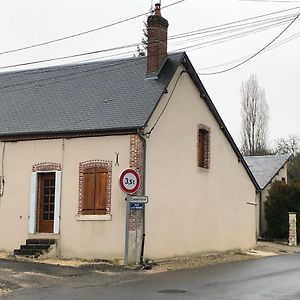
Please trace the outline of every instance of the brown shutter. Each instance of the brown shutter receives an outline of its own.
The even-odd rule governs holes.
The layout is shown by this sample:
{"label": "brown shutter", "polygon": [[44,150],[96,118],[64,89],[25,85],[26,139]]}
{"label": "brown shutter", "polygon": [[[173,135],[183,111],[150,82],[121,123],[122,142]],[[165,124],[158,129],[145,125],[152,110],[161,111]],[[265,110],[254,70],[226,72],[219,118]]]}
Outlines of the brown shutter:
{"label": "brown shutter", "polygon": [[82,213],[85,214],[94,214],[94,208],[95,188],[95,168],[93,168],[86,170],[83,174],[83,194]]}
{"label": "brown shutter", "polygon": [[200,167],[204,167],[204,163],[205,149],[205,133],[201,128],[198,133],[198,166]]}
{"label": "brown shutter", "polygon": [[97,169],[96,173],[96,177],[95,200],[95,214],[106,214],[106,202],[107,192],[106,194],[107,188],[108,174],[105,170]]}

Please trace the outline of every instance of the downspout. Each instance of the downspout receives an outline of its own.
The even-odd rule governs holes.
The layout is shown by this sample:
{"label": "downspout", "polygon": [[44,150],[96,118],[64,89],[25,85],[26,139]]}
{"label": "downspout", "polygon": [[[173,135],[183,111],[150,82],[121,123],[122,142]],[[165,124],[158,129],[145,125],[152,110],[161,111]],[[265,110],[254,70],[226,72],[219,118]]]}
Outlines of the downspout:
{"label": "downspout", "polygon": [[[146,140],[141,132],[138,133],[143,142],[143,149],[144,153],[143,158],[143,177],[142,190],[142,194],[145,195],[145,191],[146,173]],[[145,235],[145,209],[144,207],[143,215],[143,219],[142,236],[142,241],[140,258],[140,262],[141,266],[143,264],[144,256]]]}
{"label": "downspout", "polygon": [[262,192],[260,189],[259,194],[259,238],[263,237],[262,236]]}

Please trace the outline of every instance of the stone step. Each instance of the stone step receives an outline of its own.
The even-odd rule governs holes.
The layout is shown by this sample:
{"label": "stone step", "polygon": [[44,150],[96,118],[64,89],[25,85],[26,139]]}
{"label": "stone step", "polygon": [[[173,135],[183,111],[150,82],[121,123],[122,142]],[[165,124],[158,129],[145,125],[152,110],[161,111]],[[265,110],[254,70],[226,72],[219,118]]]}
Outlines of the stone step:
{"label": "stone step", "polygon": [[27,245],[37,244],[50,245],[55,244],[56,240],[55,242],[55,239],[27,239],[26,242]]}
{"label": "stone step", "polygon": [[20,248],[22,250],[30,249],[31,250],[38,249],[43,250],[47,250],[49,249],[51,245],[41,244],[28,244],[24,245],[21,245]]}
{"label": "stone step", "polygon": [[45,253],[49,250],[50,246],[56,243],[56,240],[52,239],[27,239],[25,245],[21,245],[19,250],[18,248],[14,250],[14,255],[27,256],[33,256],[37,257],[44,253]]}
{"label": "stone step", "polygon": [[38,256],[42,254],[44,250],[40,249],[15,249],[14,251],[14,255],[29,256]]}

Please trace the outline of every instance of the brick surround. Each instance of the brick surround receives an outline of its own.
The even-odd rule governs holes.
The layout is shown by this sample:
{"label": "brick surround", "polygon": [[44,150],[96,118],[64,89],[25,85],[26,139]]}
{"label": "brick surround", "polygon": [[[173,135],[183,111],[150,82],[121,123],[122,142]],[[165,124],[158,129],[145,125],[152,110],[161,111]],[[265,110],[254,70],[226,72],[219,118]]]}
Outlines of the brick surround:
{"label": "brick surround", "polygon": [[[136,195],[142,195],[143,193],[144,177],[144,143],[141,137],[137,134],[133,135],[130,135],[130,159],[129,164],[131,169],[132,168],[138,172],[140,176],[141,180],[141,185],[139,189],[135,194]],[[129,224],[129,231],[133,231],[142,224],[142,214],[135,210],[131,210],[133,211],[130,211]]]}
{"label": "brick surround", "polygon": [[[35,172],[51,172],[60,171],[62,170],[62,166],[60,163],[46,162],[41,162],[43,163],[39,163],[32,166],[32,171]],[[40,200],[39,202],[40,197],[39,182],[39,176],[37,176],[37,188],[36,211],[36,232],[39,232],[39,225],[40,207]]]}
{"label": "brick surround", "polygon": [[108,182],[106,198],[107,199],[106,204],[106,213],[107,215],[111,214],[111,197],[112,177],[112,161],[100,160],[88,160],[90,161],[85,161],[80,163],[79,166],[79,199],[78,214],[82,214],[83,191],[83,174],[86,169],[97,167],[106,169],[108,172]]}
{"label": "brick surround", "polygon": [[[210,146],[211,148],[210,142],[211,136],[211,132],[210,128],[203,124],[198,124],[197,129],[197,166],[202,168],[209,169],[210,165]],[[200,144],[199,140],[200,132],[201,131],[205,133],[205,137],[203,141],[202,141],[204,144],[204,149],[200,150]],[[200,157],[201,157],[200,152],[204,150],[204,153],[202,153],[203,157],[201,160]]]}

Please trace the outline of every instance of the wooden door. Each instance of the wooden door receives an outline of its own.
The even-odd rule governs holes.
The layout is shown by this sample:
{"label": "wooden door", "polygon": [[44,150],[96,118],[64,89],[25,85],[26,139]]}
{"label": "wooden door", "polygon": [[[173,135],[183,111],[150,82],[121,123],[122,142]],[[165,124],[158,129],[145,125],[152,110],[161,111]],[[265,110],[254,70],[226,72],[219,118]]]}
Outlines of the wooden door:
{"label": "wooden door", "polygon": [[55,173],[40,173],[39,176],[39,228],[39,232],[49,233],[53,233],[54,217],[55,194]]}

